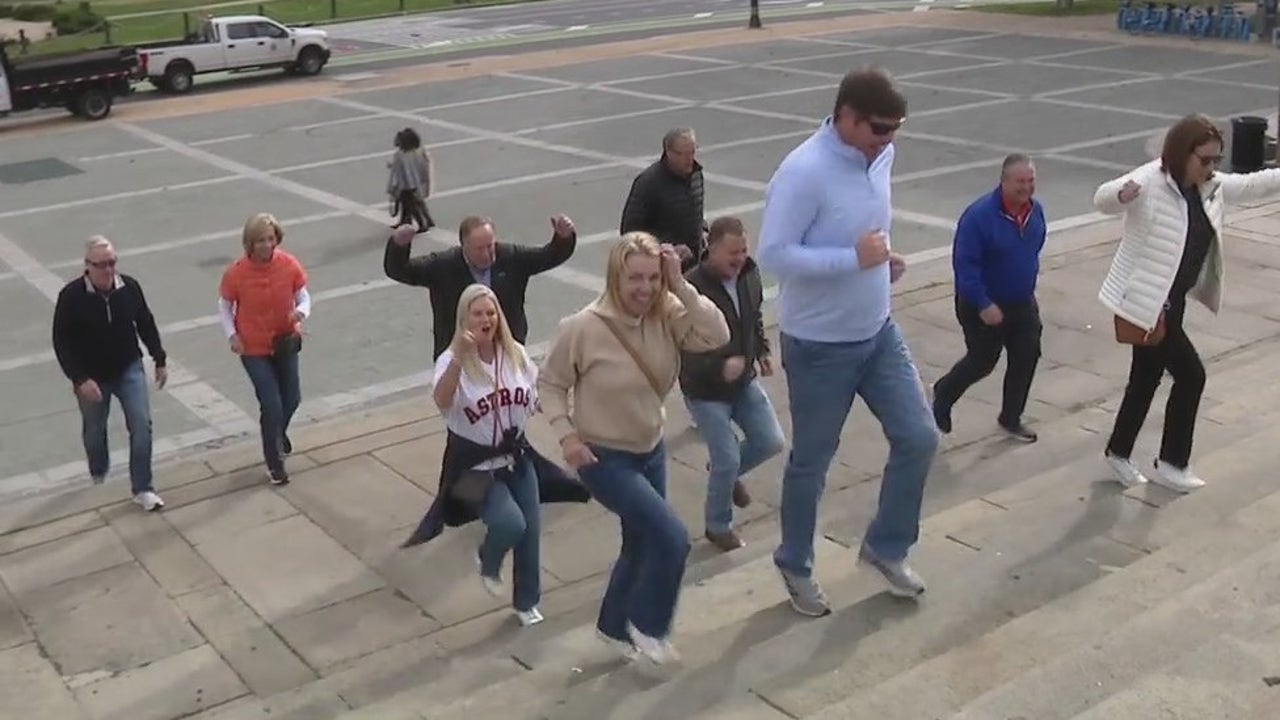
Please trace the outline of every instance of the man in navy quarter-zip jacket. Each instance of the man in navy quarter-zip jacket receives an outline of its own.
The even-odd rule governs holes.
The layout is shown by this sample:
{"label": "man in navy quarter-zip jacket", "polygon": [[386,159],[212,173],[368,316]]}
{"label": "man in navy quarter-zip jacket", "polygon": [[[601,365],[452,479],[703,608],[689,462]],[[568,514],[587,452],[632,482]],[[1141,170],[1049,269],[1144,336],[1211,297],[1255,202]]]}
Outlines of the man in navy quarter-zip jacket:
{"label": "man in navy quarter-zip jacket", "polygon": [[117,256],[111,242],[97,235],[86,244],[85,273],[69,282],[58,294],[53,320],[52,339],[58,364],[72,385],[82,415],[82,437],[93,482],[102,483],[109,469],[107,425],[112,395],[118,399],[124,413],[130,441],[129,469],[134,502],[149,512],[165,505],[154,491],[152,480],[152,427],[146,375],[138,342],[140,337],[154,361],[157,386],[163,388],[167,379],[166,357],[156,323],[138,281],[116,271]]}
{"label": "man in navy quarter-zip jacket", "polygon": [[1013,153],[1004,159],[999,188],[973,202],[961,215],[955,233],[953,251],[956,315],[964,335],[966,355],[933,386],[933,412],[940,431],[950,433],[952,425],[951,408],[970,386],[992,373],[1003,349],[1008,353],[999,425],[1012,439],[1034,443],[1039,437],[1021,422],[1041,350],[1042,326],[1035,294],[1041,252],[1046,238],[1047,226],[1042,205],[1034,197],[1035,169],[1030,157]]}

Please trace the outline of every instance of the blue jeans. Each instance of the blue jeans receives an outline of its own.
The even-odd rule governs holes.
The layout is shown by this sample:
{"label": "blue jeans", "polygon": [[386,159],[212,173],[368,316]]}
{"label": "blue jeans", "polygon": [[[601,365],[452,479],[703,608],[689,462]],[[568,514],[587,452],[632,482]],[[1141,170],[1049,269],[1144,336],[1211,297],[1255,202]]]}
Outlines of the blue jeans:
{"label": "blue jeans", "polygon": [[508,551],[512,552],[513,574],[513,605],[516,610],[527,611],[536,606],[540,599],[540,502],[538,480],[532,461],[526,458],[517,464],[513,470],[502,468],[495,471],[495,479],[481,507],[480,516],[487,529],[479,550],[482,574],[489,577],[499,576],[504,558]]}
{"label": "blue jeans", "polygon": [[[785,443],[783,431],[770,400],[757,380],[751,380],[732,402],[724,402],[686,399],[686,404],[708,449],[709,459],[708,487],[704,513],[706,529],[711,532],[722,533],[733,529],[732,493],[735,481],[781,451]],[[740,442],[733,428],[735,423],[741,428],[744,436]]]}
{"label": "blue jeans", "polygon": [[803,577],[811,576],[817,509],[829,467],[839,444],[840,435],[855,397],[860,395],[880,423],[891,450],[884,468],[877,513],[864,535],[864,544],[875,557],[888,562],[902,561],[918,538],[920,514],[925,483],[938,446],[938,434],[917,369],[897,325],[890,319],[876,336],[863,342],[831,343],[802,340],[785,334],[781,335],[782,363],[788,381],[792,426],[792,447],[784,473],[781,505],[782,541],[774,555],[775,563],[785,571]]}
{"label": "blue jeans", "polygon": [[260,408],[260,430],[265,461],[269,470],[274,474],[284,473],[283,442],[291,420],[300,403],[299,355],[295,353],[282,356],[241,356],[242,363],[252,383]]}
{"label": "blue jeans", "polygon": [[102,399],[96,403],[78,399],[82,420],[82,437],[91,476],[97,480],[107,476],[110,465],[108,435],[108,422],[112,395],[118,399],[124,413],[130,446],[129,469],[133,494],[154,490],[152,474],[152,423],[146,374],[141,359],[131,365],[116,379],[109,381],[98,381]]}
{"label": "blue jeans", "polygon": [[579,477],[596,501],[621,518],[621,552],[613,567],[597,621],[597,628],[610,638],[630,643],[626,627],[629,621],[640,633],[660,639],[670,633],[690,545],[687,529],[666,500],[667,473],[665,444],[661,440],[653,450],[640,454],[594,446],[589,447],[599,461],[578,469]]}

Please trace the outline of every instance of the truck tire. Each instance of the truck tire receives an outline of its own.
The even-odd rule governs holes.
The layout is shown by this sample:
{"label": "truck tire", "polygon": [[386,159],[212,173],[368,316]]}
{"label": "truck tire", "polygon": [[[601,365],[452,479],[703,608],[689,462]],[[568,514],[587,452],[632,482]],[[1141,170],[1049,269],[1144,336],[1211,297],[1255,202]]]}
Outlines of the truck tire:
{"label": "truck tire", "polygon": [[324,65],[324,58],[319,48],[312,46],[307,46],[301,50],[294,66],[297,73],[306,76],[316,75],[321,71]]}
{"label": "truck tire", "polygon": [[190,64],[184,61],[174,61],[167,66],[163,78],[164,87],[167,91],[177,94],[184,94],[190,91],[193,85],[193,69]]}
{"label": "truck tire", "polygon": [[112,98],[110,93],[98,88],[90,88],[81,92],[70,104],[69,108],[73,114],[80,116],[92,121],[105,119],[110,113],[112,106]]}

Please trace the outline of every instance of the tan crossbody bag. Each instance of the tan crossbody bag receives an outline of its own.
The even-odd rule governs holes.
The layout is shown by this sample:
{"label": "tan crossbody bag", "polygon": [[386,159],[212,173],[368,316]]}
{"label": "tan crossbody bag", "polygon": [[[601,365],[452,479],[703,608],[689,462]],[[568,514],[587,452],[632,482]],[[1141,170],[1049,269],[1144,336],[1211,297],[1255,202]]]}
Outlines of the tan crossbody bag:
{"label": "tan crossbody bag", "polygon": [[646,378],[648,382],[660,401],[665,400],[665,394],[662,390],[661,385],[649,366],[643,359],[638,352],[625,338],[621,332],[611,320],[601,315],[596,315],[606,326],[632,358]]}

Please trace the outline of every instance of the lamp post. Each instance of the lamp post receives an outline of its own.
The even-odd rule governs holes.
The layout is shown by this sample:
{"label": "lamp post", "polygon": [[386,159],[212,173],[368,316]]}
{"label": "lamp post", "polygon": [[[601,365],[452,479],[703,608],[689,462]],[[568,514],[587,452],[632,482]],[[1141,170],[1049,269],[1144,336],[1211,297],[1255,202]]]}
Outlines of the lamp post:
{"label": "lamp post", "polygon": [[762,25],[759,13],[759,0],[750,0],[750,10],[749,29],[761,29]]}

